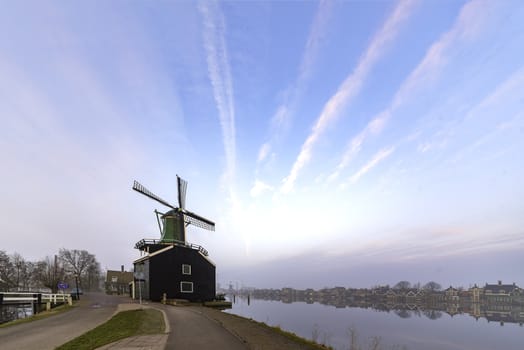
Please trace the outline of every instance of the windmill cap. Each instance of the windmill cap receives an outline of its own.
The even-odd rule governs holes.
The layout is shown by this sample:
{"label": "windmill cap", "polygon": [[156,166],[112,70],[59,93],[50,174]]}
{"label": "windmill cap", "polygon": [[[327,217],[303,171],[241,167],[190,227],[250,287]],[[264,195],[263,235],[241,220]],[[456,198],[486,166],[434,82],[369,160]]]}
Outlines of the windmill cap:
{"label": "windmill cap", "polygon": [[160,216],[163,218],[173,216],[177,216],[179,214],[178,210],[174,209],[173,209]]}

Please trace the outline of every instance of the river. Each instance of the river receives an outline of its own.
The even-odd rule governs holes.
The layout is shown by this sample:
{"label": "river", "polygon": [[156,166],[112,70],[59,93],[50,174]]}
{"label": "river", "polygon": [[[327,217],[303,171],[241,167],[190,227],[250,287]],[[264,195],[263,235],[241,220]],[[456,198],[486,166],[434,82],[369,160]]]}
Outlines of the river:
{"label": "river", "polygon": [[33,315],[33,308],[31,304],[26,304],[16,305],[0,305],[0,324],[18,319],[28,317]]}
{"label": "river", "polygon": [[[444,311],[398,310],[380,311],[372,308],[344,307],[338,308],[334,306],[312,303],[300,302],[286,303],[279,301],[252,299],[249,300],[237,297],[231,309],[226,311],[290,331],[304,338],[311,339],[330,346],[337,350],[350,349],[380,349],[413,350],[417,349],[434,350],[450,349],[463,350],[467,349],[484,350],[502,349],[509,350],[524,350],[524,327],[522,323],[494,322],[482,317],[473,317],[467,314],[449,314]],[[524,313],[519,310],[517,314],[524,318]]]}

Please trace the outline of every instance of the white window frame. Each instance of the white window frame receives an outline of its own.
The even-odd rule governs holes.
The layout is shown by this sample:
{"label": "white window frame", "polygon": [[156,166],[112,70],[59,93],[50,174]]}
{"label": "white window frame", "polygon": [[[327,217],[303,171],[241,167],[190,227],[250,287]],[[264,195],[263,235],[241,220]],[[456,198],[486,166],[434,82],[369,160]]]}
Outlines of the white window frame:
{"label": "white window frame", "polygon": [[[191,265],[189,264],[182,264],[182,274],[185,275],[191,275]],[[185,268],[188,268],[188,272],[185,271]]]}
{"label": "white window frame", "polygon": [[[193,293],[194,289],[193,288],[193,282],[183,281],[181,281],[180,284],[180,292],[183,293]],[[183,285],[184,284],[186,284],[190,286],[191,288],[191,290],[184,290]]]}

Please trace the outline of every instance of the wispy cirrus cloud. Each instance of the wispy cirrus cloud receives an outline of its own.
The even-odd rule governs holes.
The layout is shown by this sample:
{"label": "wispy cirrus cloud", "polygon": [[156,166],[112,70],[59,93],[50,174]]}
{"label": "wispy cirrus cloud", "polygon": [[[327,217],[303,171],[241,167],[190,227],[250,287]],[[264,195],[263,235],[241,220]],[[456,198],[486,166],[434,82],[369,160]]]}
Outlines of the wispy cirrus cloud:
{"label": "wispy cirrus cloud", "polygon": [[465,4],[460,11],[457,19],[450,30],[444,34],[435,42],[430,47],[423,58],[415,68],[408,76],[401,85],[395,94],[391,103],[388,107],[373,117],[363,130],[349,141],[345,151],[338,165],[328,178],[328,182],[335,180],[351,161],[360,151],[365,140],[371,135],[380,133],[399,107],[416,96],[416,91],[421,85],[437,78],[439,71],[446,63],[448,59],[447,55],[452,48],[461,44],[463,40],[469,40],[477,36],[481,29],[483,20],[489,12],[489,6],[486,6],[487,2],[482,0],[474,0]]}
{"label": "wispy cirrus cloud", "polygon": [[328,101],[324,106],[321,113],[312,129],[310,134],[302,145],[299,155],[295,161],[289,174],[283,181],[281,192],[286,193],[291,191],[298,175],[302,168],[310,161],[313,149],[315,145],[328,126],[337,120],[340,112],[359,92],[368,74],[376,63],[384,54],[386,50],[395,39],[402,25],[410,15],[414,7],[415,1],[409,0],[404,1],[400,1],[383,25],[373,38],[367,49],[361,57],[355,69],[343,82],[337,91]]}
{"label": "wispy cirrus cloud", "polygon": [[208,73],[213,89],[214,97],[219,116],[225,153],[226,163],[226,169],[224,175],[224,180],[230,185],[233,181],[235,175],[236,155],[235,119],[234,96],[233,85],[228,54],[225,37],[226,29],[225,19],[221,11],[218,3],[214,1],[206,1],[199,4],[199,9],[203,17],[203,38],[207,59]]}
{"label": "wispy cirrus cloud", "polygon": [[[524,91],[524,66],[522,66],[501,83],[483,99],[469,111],[460,123],[463,130],[468,127],[466,123],[474,123],[476,118],[482,118],[486,119],[486,115],[495,113],[505,115],[506,120],[502,121],[497,119],[490,129],[484,134],[471,143],[467,144],[450,158],[450,163],[457,163],[463,161],[463,158],[471,154],[478,148],[486,144],[494,144],[496,139],[502,134],[505,133],[522,124],[524,116],[522,97],[522,91]],[[455,129],[459,128],[459,123],[456,123],[449,128]],[[450,130],[440,131],[440,133],[446,133],[451,134]]]}
{"label": "wispy cirrus cloud", "polygon": [[273,143],[288,126],[291,118],[311,75],[321,47],[322,40],[325,35],[333,9],[333,0],[322,0],[319,4],[309,34],[304,50],[297,77],[295,82],[286,90],[284,100],[277,108],[270,121],[271,137],[260,147],[258,159],[258,163],[263,162],[270,153]]}
{"label": "wispy cirrus cloud", "polygon": [[353,175],[349,179],[347,183],[340,184],[342,188],[346,188],[348,184],[352,184],[356,183],[359,179],[376,166],[391,155],[395,150],[395,146],[390,147],[379,150],[364,166],[363,166]]}
{"label": "wispy cirrus cloud", "polygon": [[269,191],[273,191],[274,188],[271,186],[259,180],[256,180],[255,183],[250,191],[251,198],[252,197],[257,197],[264,193]]}
{"label": "wispy cirrus cloud", "polygon": [[327,182],[331,182],[338,178],[341,172],[348,166],[355,156],[359,153],[366,138],[371,134],[380,132],[384,126],[386,121],[390,118],[390,111],[385,109],[381,114],[377,116],[370,122],[367,125],[357,136],[353,137],[346,148],[341,160],[334,171],[327,177]]}

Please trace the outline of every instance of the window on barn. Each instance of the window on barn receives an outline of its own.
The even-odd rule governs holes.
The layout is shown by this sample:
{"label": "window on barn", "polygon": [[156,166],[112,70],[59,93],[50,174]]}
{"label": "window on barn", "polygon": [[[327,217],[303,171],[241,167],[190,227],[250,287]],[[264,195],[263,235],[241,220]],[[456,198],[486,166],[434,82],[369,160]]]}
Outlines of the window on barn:
{"label": "window on barn", "polygon": [[193,293],[193,282],[180,282],[180,291],[183,293]]}
{"label": "window on barn", "polygon": [[187,264],[182,264],[182,274],[187,275],[191,275],[191,265]]}

